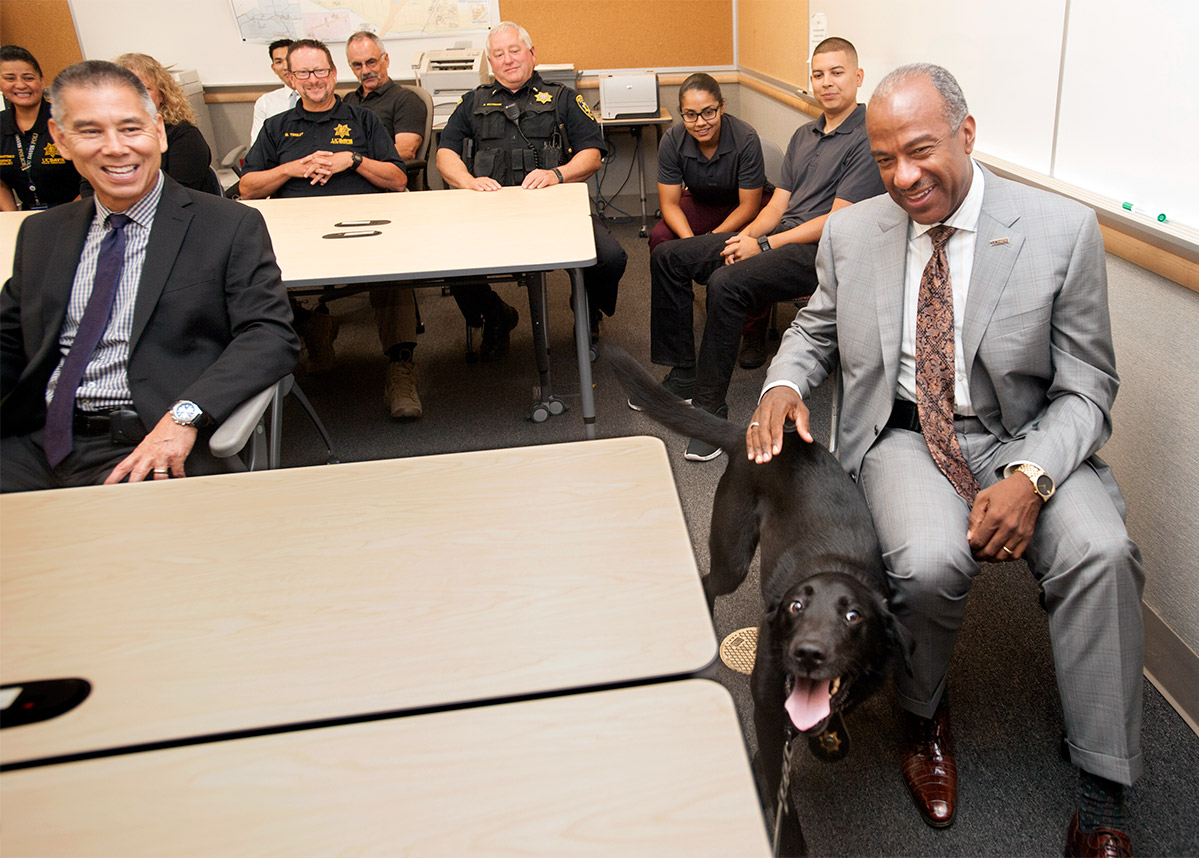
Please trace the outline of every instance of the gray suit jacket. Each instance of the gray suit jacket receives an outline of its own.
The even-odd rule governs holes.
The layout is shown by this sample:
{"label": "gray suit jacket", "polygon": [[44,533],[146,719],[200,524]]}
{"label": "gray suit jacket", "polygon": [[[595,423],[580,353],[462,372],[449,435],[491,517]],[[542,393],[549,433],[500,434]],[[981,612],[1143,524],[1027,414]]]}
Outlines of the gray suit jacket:
{"label": "gray suit jacket", "polygon": [[[1059,483],[1105,443],[1110,434],[1110,410],[1118,385],[1110,330],[1103,245],[1094,212],[1080,204],[1000,178],[985,170],[985,185],[962,337],[973,407],[988,430],[1007,447],[1002,461],[1028,460],[1039,464]],[[826,223],[817,258],[819,288],[786,334],[765,381],[789,380],[807,397],[839,360],[844,390],[837,456],[856,480],[864,456],[885,427],[897,391],[908,215],[885,194],[832,214]]]}
{"label": "gray suit jacket", "polygon": [[[135,407],[149,431],[177,399],[191,399],[219,423],[242,402],[291,371],[299,351],[299,340],[291,326],[291,313],[263,218],[256,210],[222,198],[186,190],[167,177],[150,236],[135,304],[127,373]],[[91,199],[56,207],[25,219],[18,234],[12,276],[0,294],[0,429],[3,435],[27,434],[44,425],[46,385],[61,356],[58,340],[83,245],[95,210]],[[188,467],[210,459],[204,433],[189,456]],[[199,469],[211,471],[214,459]]]}

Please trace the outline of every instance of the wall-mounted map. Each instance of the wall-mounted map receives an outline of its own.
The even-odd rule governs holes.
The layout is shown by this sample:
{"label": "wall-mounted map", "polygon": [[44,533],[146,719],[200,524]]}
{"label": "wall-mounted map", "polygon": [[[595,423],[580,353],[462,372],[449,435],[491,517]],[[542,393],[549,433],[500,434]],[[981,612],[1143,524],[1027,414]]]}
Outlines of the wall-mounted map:
{"label": "wall-mounted map", "polygon": [[354,32],[365,29],[376,33],[383,38],[416,38],[487,30],[498,18],[497,0],[230,0],[242,38],[247,41],[267,43],[280,38],[313,38],[328,42],[344,41]]}

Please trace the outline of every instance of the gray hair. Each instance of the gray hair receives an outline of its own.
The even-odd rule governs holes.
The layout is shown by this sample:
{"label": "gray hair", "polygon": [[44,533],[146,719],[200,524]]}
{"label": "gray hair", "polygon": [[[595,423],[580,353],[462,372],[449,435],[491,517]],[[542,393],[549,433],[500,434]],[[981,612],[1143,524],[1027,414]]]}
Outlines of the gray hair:
{"label": "gray hair", "polygon": [[941,66],[929,63],[912,63],[900,67],[887,74],[876,87],[869,102],[888,99],[900,86],[919,78],[924,78],[928,80],[941,97],[943,103],[942,114],[952,133],[956,133],[968,114],[968,109],[965,97],[958,83],[952,74]]}
{"label": "gray hair", "polygon": [[487,37],[487,43],[488,51],[490,51],[491,39],[495,34],[506,32],[515,32],[519,38],[527,48],[532,49],[533,45],[530,37],[527,31],[523,26],[511,21],[503,21],[495,26],[490,32]]}
{"label": "gray hair", "polygon": [[346,44],[348,50],[351,44],[357,41],[368,40],[372,42],[378,49],[381,55],[387,52],[386,46],[380,37],[376,34],[370,31],[362,30],[355,33],[348,38]]}
{"label": "gray hair", "polygon": [[59,73],[53,82],[50,93],[52,118],[60,126],[64,126],[67,119],[65,107],[59,95],[67,89],[76,88],[93,90],[113,86],[126,86],[138,97],[141,107],[150,118],[156,117],[158,112],[147,90],[139,78],[131,71],[112,62],[97,60],[88,60],[71,65]]}

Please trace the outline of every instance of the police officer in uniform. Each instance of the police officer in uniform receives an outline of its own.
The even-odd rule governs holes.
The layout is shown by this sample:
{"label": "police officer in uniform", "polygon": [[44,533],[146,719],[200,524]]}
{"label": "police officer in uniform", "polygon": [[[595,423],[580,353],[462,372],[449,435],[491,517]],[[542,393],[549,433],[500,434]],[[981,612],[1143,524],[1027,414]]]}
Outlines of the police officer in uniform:
{"label": "police officer in uniform", "polygon": [[[518,24],[502,21],[488,36],[488,56],[496,83],[480,86],[460,102],[441,133],[436,164],[448,186],[491,192],[507,185],[535,189],[567,182],[584,182],[599,169],[605,144],[600,128],[583,97],[568,87],[544,82],[534,69],[535,55],[528,32]],[[454,287],[454,295],[467,321],[475,326],[481,317],[485,326],[479,358],[493,361],[507,352],[510,330],[517,324],[518,312],[503,302],[488,286]],[[610,316],[614,312],[619,281],[628,260],[618,242],[595,220],[596,265],[583,271],[592,312],[591,324],[593,336],[598,332],[599,311]]]}

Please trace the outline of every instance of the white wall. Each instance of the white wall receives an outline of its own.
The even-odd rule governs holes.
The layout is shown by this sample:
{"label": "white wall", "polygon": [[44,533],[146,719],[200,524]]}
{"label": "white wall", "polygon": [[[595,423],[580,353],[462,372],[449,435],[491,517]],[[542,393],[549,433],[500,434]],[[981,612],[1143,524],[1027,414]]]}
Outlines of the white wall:
{"label": "white wall", "polygon": [[[1173,221],[1199,228],[1199,187],[1195,141],[1199,139],[1199,114],[1192,89],[1199,80],[1199,54],[1193,44],[1199,31],[1199,4],[1187,0],[989,0],[835,0],[811,0],[809,10],[827,14],[829,33],[853,41],[866,74],[864,101],[884,74],[903,63],[925,61],[943,65],[959,79],[978,124],[979,150],[1120,201],[1131,201],[1165,211]],[[1059,82],[1061,86],[1061,111],[1057,111]]]}

